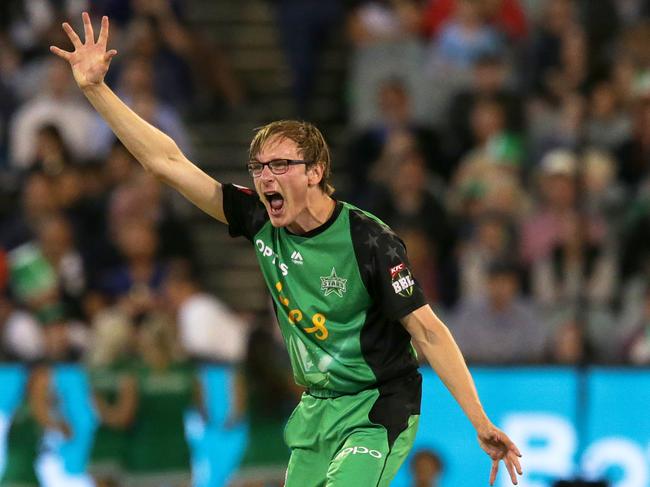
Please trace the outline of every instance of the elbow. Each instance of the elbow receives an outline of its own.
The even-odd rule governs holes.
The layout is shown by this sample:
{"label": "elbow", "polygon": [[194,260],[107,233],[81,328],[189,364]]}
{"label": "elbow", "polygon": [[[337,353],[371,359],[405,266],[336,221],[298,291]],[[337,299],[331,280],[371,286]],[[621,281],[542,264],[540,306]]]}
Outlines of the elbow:
{"label": "elbow", "polygon": [[169,183],[172,179],[173,174],[183,162],[185,159],[183,154],[177,145],[170,139],[171,145],[151,156],[147,161],[142,164],[146,172],[164,183]]}

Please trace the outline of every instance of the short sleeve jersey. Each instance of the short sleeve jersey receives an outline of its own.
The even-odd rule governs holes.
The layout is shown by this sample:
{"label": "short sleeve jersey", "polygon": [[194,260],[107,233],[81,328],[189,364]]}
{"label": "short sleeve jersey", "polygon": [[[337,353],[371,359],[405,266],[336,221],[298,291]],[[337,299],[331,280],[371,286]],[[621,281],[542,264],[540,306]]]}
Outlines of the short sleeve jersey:
{"label": "short sleeve jersey", "polygon": [[404,244],[388,226],[372,215],[344,202],[337,201],[335,210],[327,222],[306,234],[296,235],[284,228],[273,227],[264,206],[255,192],[246,188],[228,184],[223,187],[224,209],[231,237],[243,236],[253,243],[261,270],[272,297],[281,331],[289,353],[295,380],[317,397],[332,397],[378,386],[390,380],[416,373],[417,359],[408,333],[398,320],[426,303],[423,292],[411,274]]}

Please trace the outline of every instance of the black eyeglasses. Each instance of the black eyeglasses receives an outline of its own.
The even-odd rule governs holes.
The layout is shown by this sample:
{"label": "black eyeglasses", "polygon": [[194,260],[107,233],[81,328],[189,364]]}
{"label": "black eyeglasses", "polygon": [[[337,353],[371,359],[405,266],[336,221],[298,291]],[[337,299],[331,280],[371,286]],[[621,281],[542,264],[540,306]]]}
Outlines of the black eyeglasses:
{"label": "black eyeglasses", "polygon": [[260,177],[265,166],[268,166],[270,170],[273,174],[278,175],[286,173],[290,165],[308,164],[312,161],[285,159],[275,159],[265,163],[254,160],[248,162],[247,167],[249,172],[252,177]]}

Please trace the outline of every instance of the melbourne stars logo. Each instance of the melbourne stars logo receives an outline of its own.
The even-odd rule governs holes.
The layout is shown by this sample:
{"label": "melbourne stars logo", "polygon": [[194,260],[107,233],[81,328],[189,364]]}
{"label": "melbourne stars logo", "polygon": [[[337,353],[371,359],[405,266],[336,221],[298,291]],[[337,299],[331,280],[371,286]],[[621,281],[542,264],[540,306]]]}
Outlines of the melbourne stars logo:
{"label": "melbourne stars logo", "polygon": [[338,277],[336,273],[334,266],[329,276],[321,276],[321,290],[323,291],[325,296],[327,296],[333,293],[337,295],[342,298],[347,289],[347,279]]}

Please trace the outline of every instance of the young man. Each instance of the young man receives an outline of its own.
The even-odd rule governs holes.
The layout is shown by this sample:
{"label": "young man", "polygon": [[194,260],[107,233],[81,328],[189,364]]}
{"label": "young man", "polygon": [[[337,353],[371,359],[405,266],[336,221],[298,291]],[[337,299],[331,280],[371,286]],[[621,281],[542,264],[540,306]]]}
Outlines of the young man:
{"label": "young man", "polygon": [[509,438],[489,421],[480,403],[473,382],[460,352],[447,328],[433,313],[411,275],[404,246],[397,236],[376,218],[331,197],[329,152],[320,132],[307,122],[278,121],[260,129],[251,144],[249,165],[256,192],[215,181],[186,159],[173,140],[130,111],[102,81],[116,50],[106,50],[109,20],[105,17],[96,43],[88,14],[83,13],[85,44],[67,23],[62,24],[75,49],[71,53],[52,46],[52,52],[69,62],[78,86],[122,142],[145,168],[184,194],[194,204],[228,226],[232,236],[243,235],[254,243],[262,271],[273,298],[279,321],[290,354],[296,381],[308,389],[289,421],[285,435],[292,452],[287,473],[287,486],[388,486],[412,446],[419,417],[421,381],[410,340],[414,339],[476,428],[480,445],[492,459],[490,483],[496,479],[499,463],[503,459],[514,485],[521,470],[518,449]]}

